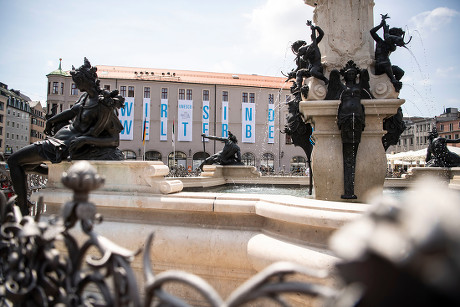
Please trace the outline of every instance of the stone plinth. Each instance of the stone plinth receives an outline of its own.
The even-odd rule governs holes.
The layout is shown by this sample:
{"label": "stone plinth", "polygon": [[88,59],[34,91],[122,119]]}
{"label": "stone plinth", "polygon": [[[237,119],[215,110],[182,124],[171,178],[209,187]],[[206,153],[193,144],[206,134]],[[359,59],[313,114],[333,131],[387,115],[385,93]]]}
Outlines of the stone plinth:
{"label": "stone plinth", "polygon": [[[97,172],[105,177],[105,183],[101,190],[106,191],[129,192],[141,192],[159,194],[166,194],[181,191],[183,187],[181,180],[165,180],[164,176],[169,173],[169,168],[161,162],[155,161],[91,161],[91,164],[96,168]],[[62,162],[57,164],[48,164],[49,170],[47,188],[54,189],[52,188],[63,189],[64,187],[60,180],[63,172],[67,171],[73,162]]]}
{"label": "stone plinth", "polygon": [[[314,127],[313,137],[316,143],[313,150],[312,159],[312,165],[315,194],[316,199],[340,201],[344,190],[342,145],[341,134],[337,124],[337,111],[340,100],[327,100],[325,101],[304,101],[300,103],[299,109],[308,122],[312,123]],[[383,120],[395,114],[399,106],[405,102],[401,99],[375,99],[371,100],[362,100],[361,103],[365,106],[366,124],[359,146],[356,160],[355,193],[358,197],[357,201],[363,202],[367,192],[374,191],[382,191],[386,173],[387,161],[381,138],[387,132],[383,130]]]}

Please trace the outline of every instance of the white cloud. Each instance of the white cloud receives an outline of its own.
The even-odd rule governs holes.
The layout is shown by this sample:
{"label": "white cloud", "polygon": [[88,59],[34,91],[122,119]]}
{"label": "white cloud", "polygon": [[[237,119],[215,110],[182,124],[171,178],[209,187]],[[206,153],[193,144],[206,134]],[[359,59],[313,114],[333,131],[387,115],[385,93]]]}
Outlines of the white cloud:
{"label": "white cloud", "polygon": [[270,54],[276,57],[283,57],[285,53],[287,42],[292,42],[299,39],[309,40],[309,29],[305,24],[308,19],[312,20],[313,9],[300,0],[267,0],[264,4],[254,9],[251,13],[246,16],[249,20],[247,27],[248,31],[248,38],[256,45],[254,49],[267,55]]}
{"label": "white cloud", "polygon": [[448,66],[450,67],[445,67],[437,68],[436,71],[436,77],[441,78],[455,79],[460,78],[459,68],[452,66]]}
{"label": "white cloud", "polygon": [[450,23],[453,18],[460,15],[460,12],[456,11],[456,10],[445,7],[439,7],[433,10],[421,13],[411,18],[410,22],[414,24],[416,29],[422,29],[429,32],[435,31]]}
{"label": "white cloud", "polygon": [[212,66],[211,70],[217,72],[236,72],[237,68],[237,66],[231,61],[227,60],[223,60],[213,65]]}
{"label": "white cloud", "polygon": [[457,106],[455,105],[460,105],[460,99],[456,98],[448,98],[447,101],[449,104],[450,105]]}

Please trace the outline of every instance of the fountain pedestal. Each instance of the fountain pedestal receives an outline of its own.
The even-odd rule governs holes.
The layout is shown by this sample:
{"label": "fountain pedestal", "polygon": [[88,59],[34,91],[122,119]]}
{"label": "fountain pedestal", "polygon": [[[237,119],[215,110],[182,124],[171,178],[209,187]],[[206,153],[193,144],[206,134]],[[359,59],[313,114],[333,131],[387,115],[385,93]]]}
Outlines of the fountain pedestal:
{"label": "fountain pedestal", "polygon": [[[299,107],[307,122],[313,123],[314,130],[313,135],[315,142],[312,158],[312,167],[314,179],[315,199],[335,201],[340,200],[343,193],[344,182],[341,132],[337,125],[337,111],[340,100],[319,100],[317,101],[302,101]],[[404,103],[404,99],[374,99],[360,101],[365,106],[366,120],[366,126],[363,132],[356,159],[355,188],[355,194],[359,197],[354,201],[363,202],[367,193],[373,191],[381,192],[383,188],[387,163],[385,152],[382,143],[382,136],[387,132],[383,130],[383,120],[395,114],[398,108]]]}

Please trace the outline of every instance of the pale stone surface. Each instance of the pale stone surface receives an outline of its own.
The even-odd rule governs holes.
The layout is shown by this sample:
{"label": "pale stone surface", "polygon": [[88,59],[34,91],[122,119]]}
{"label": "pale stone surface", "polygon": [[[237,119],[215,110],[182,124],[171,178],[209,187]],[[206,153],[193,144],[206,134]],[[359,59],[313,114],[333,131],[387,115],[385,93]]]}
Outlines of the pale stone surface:
{"label": "pale stone surface", "polygon": [[327,91],[326,84],[325,86],[324,82],[318,79],[313,77],[309,77],[304,81],[309,87],[308,97],[306,97],[306,98],[302,96],[304,100],[322,100],[326,97]]}
{"label": "pale stone surface", "polygon": [[[394,87],[389,78],[385,74],[381,75],[374,75],[374,46],[375,42],[370,34],[370,30],[374,27],[373,14],[373,8],[375,4],[373,0],[351,0],[347,1],[339,0],[305,0],[305,3],[315,8],[313,19],[314,23],[322,28],[325,33],[325,35],[319,46],[322,57],[322,63],[325,68],[325,75],[328,77],[333,68],[339,70],[344,67],[349,60],[353,60],[361,69],[368,69],[370,78],[370,90],[374,97],[378,99],[394,99],[398,97],[399,93],[395,91]],[[312,78],[308,78],[306,84],[310,86],[310,91],[306,100],[322,100],[326,95],[326,88],[323,82]]]}
{"label": "pale stone surface", "polygon": [[[242,283],[269,264],[281,260],[289,260],[314,269],[330,270],[338,259],[328,250],[328,240],[333,232],[347,222],[355,219],[368,209],[368,204],[346,204],[338,202],[326,202],[289,196],[193,192],[182,192],[165,195],[146,191],[147,181],[141,185],[133,186],[133,190],[112,190],[106,187],[90,193],[90,200],[96,204],[98,212],[104,217],[104,222],[96,226],[95,231],[129,250],[136,250],[144,246],[147,236],[154,231],[155,236],[153,244],[150,249],[153,268],[157,273],[165,270],[174,269],[184,270],[198,275],[207,281],[225,298]],[[69,165],[56,165],[50,165],[49,187],[31,196],[36,200],[39,195],[43,195],[47,208],[47,215],[59,212],[61,205],[72,198],[71,192],[62,187],[57,170],[67,169]],[[125,181],[126,176],[118,176],[112,168],[105,167],[104,163],[91,161],[102,176],[108,178],[108,174],[114,174],[109,183],[111,187],[120,185],[113,178]],[[150,169],[143,164],[134,164],[127,162],[117,162],[116,172],[123,174],[130,172],[139,173],[128,169],[137,167],[142,170]],[[177,294],[196,306],[202,303],[199,297],[192,295],[185,289],[176,288]],[[139,285],[143,286],[142,261],[139,255],[133,263]],[[328,279],[316,281],[325,284],[332,284],[336,280],[332,277]],[[310,301],[299,301],[297,306],[310,306]]]}
{"label": "pale stone surface", "polygon": [[[325,200],[341,201],[340,197],[343,193],[343,163],[341,134],[337,124],[337,111],[340,100],[328,100],[326,101],[302,101],[299,107],[307,121],[312,123],[314,127],[313,136],[316,142],[312,156],[312,168],[314,176],[315,198]],[[374,99],[370,100],[362,100],[361,103],[365,106],[366,126],[363,132],[357,155],[355,181],[355,193],[359,198],[355,201],[364,202],[367,192],[382,191],[386,173],[387,161],[381,138],[387,132],[383,130],[383,120],[396,113],[397,109],[405,100],[399,99]]]}
{"label": "pale stone surface", "polygon": [[261,176],[261,174],[254,166],[231,166],[209,165],[205,165],[200,177],[183,177],[176,179],[182,181],[184,188],[202,188],[218,186],[226,184],[265,184],[269,185],[274,184],[280,185],[303,186],[309,185],[309,177],[305,176]]}
{"label": "pale stone surface", "polygon": [[[169,168],[161,162],[153,161],[123,161],[123,164],[119,161],[91,161],[91,164],[96,168],[97,172],[104,175],[105,179],[105,183],[101,190],[108,191],[130,192],[132,191],[152,193],[162,193],[166,194],[181,191],[183,187],[182,182],[178,180],[165,180],[164,176],[168,174]],[[48,163],[49,169],[47,188],[62,188],[63,186],[60,180],[63,172],[67,171],[73,162],[63,162],[56,164]]]}
{"label": "pale stone surface", "polygon": [[350,60],[354,60],[360,68],[369,68],[373,61],[374,53],[374,42],[369,32],[373,27],[373,12],[374,0],[351,0],[347,1],[339,0],[305,0],[306,4],[315,7],[313,19],[314,23],[323,29],[325,35],[319,46],[323,60],[322,61],[325,66],[328,73],[333,69],[341,69]]}

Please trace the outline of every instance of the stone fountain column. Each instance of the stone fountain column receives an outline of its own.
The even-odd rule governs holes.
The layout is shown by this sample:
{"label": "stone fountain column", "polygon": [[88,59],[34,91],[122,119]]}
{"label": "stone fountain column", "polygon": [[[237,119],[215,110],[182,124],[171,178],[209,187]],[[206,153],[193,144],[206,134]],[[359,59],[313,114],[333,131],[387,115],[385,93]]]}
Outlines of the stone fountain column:
{"label": "stone fountain column", "polygon": [[[377,76],[373,74],[374,52],[374,42],[369,32],[373,27],[373,0],[305,0],[306,4],[314,7],[314,23],[323,29],[325,35],[319,46],[326,75],[333,69],[339,69],[344,67],[348,60],[352,60],[362,69],[368,69],[370,77],[370,91],[376,99],[360,101],[365,106],[366,126],[363,132],[356,159],[355,186],[355,193],[359,199],[350,201],[365,201],[366,193],[372,191],[382,192],[387,164],[386,156],[382,143],[382,136],[387,132],[383,130],[383,120],[395,114],[398,108],[404,103],[404,99],[398,99],[398,95],[389,79],[386,75]],[[339,201],[344,191],[344,183],[341,135],[337,125],[337,114],[340,100],[324,100],[327,90],[323,82],[314,78],[310,78],[306,81],[310,88],[308,97],[304,97],[299,106],[300,111],[308,122],[312,123],[314,127],[313,136],[316,142],[312,156],[312,165],[314,180],[315,195],[316,199]]]}

